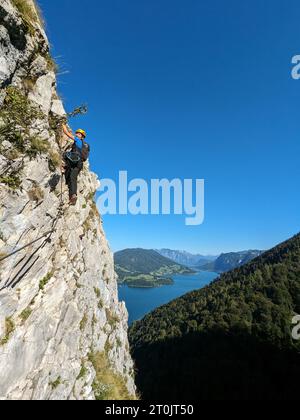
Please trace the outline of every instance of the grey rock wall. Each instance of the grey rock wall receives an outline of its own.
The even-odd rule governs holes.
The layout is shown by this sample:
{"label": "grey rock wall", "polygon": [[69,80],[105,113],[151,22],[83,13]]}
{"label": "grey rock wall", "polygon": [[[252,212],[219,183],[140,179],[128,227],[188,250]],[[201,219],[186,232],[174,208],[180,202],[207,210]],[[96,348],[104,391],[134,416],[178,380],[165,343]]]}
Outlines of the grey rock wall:
{"label": "grey rock wall", "polygon": [[[129,349],[127,334],[128,314],[124,303],[119,301],[113,259],[93,197],[99,182],[86,163],[79,180],[79,199],[75,207],[68,207],[68,192],[64,182],[61,184],[60,168],[49,168],[49,153],[59,154],[57,134],[50,127],[51,118],[64,115],[63,105],[56,93],[56,76],[48,61],[49,43],[38,18],[32,24],[30,31],[11,0],[0,0],[0,106],[4,104],[8,88],[13,86],[27,96],[30,102],[42,112],[31,127],[31,134],[35,134],[47,144],[47,150],[33,157],[23,153],[14,153],[15,145],[1,134],[1,117],[0,127],[0,258],[17,250],[38,239],[35,243],[0,263],[0,399],[51,399],[92,400],[96,398],[95,391],[96,370],[91,355],[104,354],[114,372],[122,377],[131,397],[135,398],[134,368]],[[17,172],[22,184],[13,189],[3,178]],[[28,76],[31,82],[28,88]]]}

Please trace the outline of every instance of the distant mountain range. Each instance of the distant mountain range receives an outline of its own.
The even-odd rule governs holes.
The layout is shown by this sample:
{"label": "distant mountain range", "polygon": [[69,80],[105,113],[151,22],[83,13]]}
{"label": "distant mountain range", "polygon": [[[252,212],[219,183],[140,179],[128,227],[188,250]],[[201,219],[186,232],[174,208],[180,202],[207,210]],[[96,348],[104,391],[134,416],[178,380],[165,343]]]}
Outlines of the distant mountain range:
{"label": "distant mountain range", "polygon": [[196,270],[211,271],[219,273],[223,273],[243,265],[262,254],[262,251],[254,250],[222,254],[218,257],[212,256],[204,256],[200,254],[194,254],[184,251],[178,251],[169,249],[153,250],[149,250],[138,248],[132,249],[125,249],[114,254],[115,266],[115,270],[119,276],[118,283],[125,284],[131,287],[155,287],[163,285],[172,285],[174,282],[171,276],[175,274],[191,274]]}
{"label": "distant mountain range", "polygon": [[157,249],[159,250],[154,250],[156,251],[161,255],[174,261],[179,264],[184,265],[189,267],[193,267],[202,265],[207,264],[213,261],[218,257],[216,256],[204,256],[200,254],[193,254],[186,251],[175,250],[167,249]]}
{"label": "distant mountain range", "polygon": [[264,251],[256,250],[250,250],[238,252],[224,253],[219,256],[206,256],[199,254],[193,254],[185,251],[181,251],[168,249],[155,250],[161,255],[172,260],[177,263],[183,265],[196,269],[206,271],[210,271],[220,273],[226,272],[243,265],[262,254]]}
{"label": "distant mountain range", "polygon": [[234,252],[221,254],[216,260],[205,264],[206,265],[200,264],[196,268],[206,271],[211,271],[219,273],[223,273],[244,265],[245,264],[261,255],[264,251],[256,250],[247,250],[249,251]]}
{"label": "distant mountain range", "polygon": [[134,249],[127,249],[114,253],[115,269],[119,278],[119,283],[134,287],[154,287],[166,284],[173,284],[173,280],[169,276],[176,274],[192,274],[194,271],[187,267],[176,263],[172,260],[161,255],[157,252],[153,250],[147,250],[139,248]]}

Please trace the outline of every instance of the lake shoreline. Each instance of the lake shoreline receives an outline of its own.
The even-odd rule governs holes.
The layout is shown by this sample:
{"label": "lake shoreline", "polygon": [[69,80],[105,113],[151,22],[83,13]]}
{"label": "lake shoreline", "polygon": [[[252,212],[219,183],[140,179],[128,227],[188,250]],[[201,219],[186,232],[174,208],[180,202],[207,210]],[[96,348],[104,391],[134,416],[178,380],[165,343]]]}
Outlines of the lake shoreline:
{"label": "lake shoreline", "polygon": [[130,326],[133,322],[142,318],[148,313],[160,306],[161,306],[169,302],[194,290],[200,289],[208,285],[217,278],[219,274],[200,270],[194,273],[182,274],[175,274],[171,276],[174,282],[172,285],[165,285],[154,287],[131,287],[127,284],[118,284],[119,299],[125,302],[129,315],[129,324]]}

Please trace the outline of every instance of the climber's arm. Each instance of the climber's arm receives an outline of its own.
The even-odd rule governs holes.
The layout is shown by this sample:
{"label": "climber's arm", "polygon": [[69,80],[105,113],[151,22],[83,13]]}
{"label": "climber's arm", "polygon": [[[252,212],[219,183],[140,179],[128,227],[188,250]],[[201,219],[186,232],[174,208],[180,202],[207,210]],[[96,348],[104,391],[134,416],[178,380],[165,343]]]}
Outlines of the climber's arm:
{"label": "climber's arm", "polygon": [[65,124],[63,126],[63,131],[66,136],[70,139],[73,140],[75,140],[75,138],[72,133],[73,132],[70,132]]}

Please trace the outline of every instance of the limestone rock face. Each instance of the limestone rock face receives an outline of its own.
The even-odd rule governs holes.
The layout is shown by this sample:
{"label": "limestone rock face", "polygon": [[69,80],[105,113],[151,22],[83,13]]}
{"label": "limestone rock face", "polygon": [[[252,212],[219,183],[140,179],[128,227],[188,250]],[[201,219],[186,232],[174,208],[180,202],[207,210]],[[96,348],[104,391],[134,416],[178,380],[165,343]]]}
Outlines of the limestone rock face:
{"label": "limestone rock face", "polygon": [[[79,178],[79,198],[75,207],[68,206],[68,191],[61,174],[59,160],[55,162],[60,152],[59,143],[65,141],[52,126],[66,113],[56,91],[56,79],[54,71],[49,64],[49,44],[38,17],[30,22],[31,27],[10,0],[0,0],[0,190],[0,399],[15,400],[19,399],[50,400],[62,399],[89,400],[106,397],[98,390],[109,386],[101,381],[101,366],[95,366],[93,360],[97,354],[104,355],[112,371],[122,379],[129,397],[135,398],[134,368],[129,349],[127,334],[128,314],[124,303],[119,301],[113,259],[93,197],[99,185],[96,175],[91,172],[87,162]],[[6,116],[1,113],[7,106],[11,88],[18,99],[23,98],[37,111],[37,116],[30,127],[29,132],[22,128],[22,121],[18,119],[15,125],[4,126]],[[28,0],[28,5],[35,11],[33,2]],[[3,260],[8,254],[18,252]]]}

